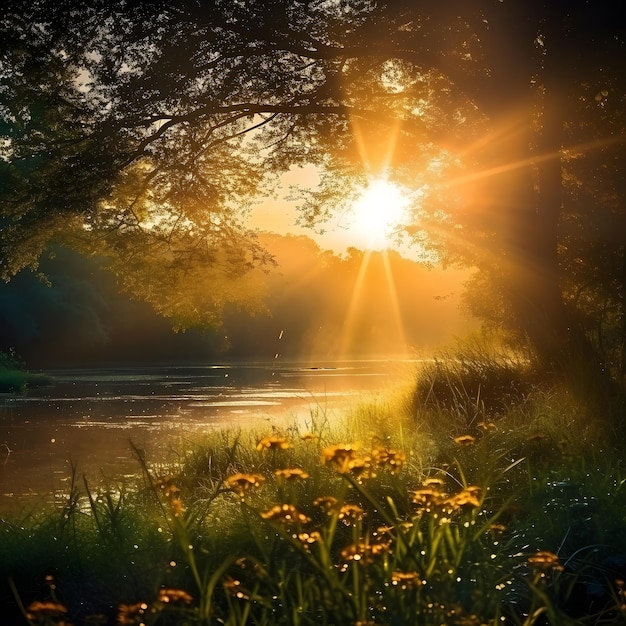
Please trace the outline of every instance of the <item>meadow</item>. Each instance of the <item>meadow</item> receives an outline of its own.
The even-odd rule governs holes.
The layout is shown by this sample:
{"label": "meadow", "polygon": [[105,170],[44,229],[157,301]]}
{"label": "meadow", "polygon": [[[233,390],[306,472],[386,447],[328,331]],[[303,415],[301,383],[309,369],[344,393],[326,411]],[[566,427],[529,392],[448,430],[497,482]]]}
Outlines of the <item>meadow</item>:
{"label": "meadow", "polygon": [[265,432],[231,429],[211,432],[170,459],[151,459],[134,446],[139,477],[123,481],[85,476],[74,466],[71,485],[52,505],[32,507],[0,520],[0,604],[6,624],[97,626],[102,625],[333,625],[514,626],[626,623],[626,476],[611,422],[586,410],[580,400],[555,383],[545,384],[529,361],[469,348],[425,366],[418,378],[379,401],[357,404],[343,417],[314,411],[307,422]]}

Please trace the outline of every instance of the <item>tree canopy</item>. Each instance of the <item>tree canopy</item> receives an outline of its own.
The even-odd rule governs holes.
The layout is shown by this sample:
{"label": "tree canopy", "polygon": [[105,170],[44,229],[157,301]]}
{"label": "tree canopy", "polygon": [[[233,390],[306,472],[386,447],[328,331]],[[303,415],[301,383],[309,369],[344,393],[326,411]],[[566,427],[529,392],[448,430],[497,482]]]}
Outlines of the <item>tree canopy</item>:
{"label": "tree canopy", "polygon": [[34,264],[52,239],[107,255],[126,288],[185,325],[212,318],[232,298],[245,307],[257,296],[236,286],[246,269],[269,258],[241,220],[250,202],[276,187],[279,175],[294,166],[315,163],[322,177],[318,188],[300,192],[302,219],[313,226],[324,219],[369,176],[386,175],[422,192],[405,229],[445,259],[479,269],[468,301],[486,317],[525,332],[546,364],[573,377],[577,367],[589,381],[623,376],[626,369],[624,173],[625,38],[614,2],[527,0],[376,1],[372,0],[187,0],[175,3],[36,0],[28,5],[8,0],[3,9],[0,30],[0,147],[1,269],[5,279]]}

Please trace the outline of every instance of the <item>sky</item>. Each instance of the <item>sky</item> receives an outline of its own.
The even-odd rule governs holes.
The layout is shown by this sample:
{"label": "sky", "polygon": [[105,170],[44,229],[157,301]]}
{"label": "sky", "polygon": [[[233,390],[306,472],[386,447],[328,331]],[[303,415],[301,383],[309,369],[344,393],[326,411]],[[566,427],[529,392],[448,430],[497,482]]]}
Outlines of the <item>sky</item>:
{"label": "sky", "polygon": [[405,239],[399,240],[397,236],[386,238],[380,232],[395,225],[386,223],[386,219],[396,216],[399,222],[402,218],[403,190],[397,187],[374,189],[374,194],[370,196],[366,195],[360,206],[346,206],[346,211],[335,214],[326,222],[314,229],[299,225],[298,220],[297,202],[286,199],[291,184],[307,188],[316,187],[318,179],[314,165],[302,168],[294,168],[281,178],[281,191],[277,192],[277,198],[269,198],[254,205],[250,213],[248,224],[253,229],[285,235],[301,235],[311,238],[323,249],[342,255],[350,247],[361,249],[371,248],[377,250],[389,247],[399,252],[406,258],[414,260],[424,260],[423,250]]}

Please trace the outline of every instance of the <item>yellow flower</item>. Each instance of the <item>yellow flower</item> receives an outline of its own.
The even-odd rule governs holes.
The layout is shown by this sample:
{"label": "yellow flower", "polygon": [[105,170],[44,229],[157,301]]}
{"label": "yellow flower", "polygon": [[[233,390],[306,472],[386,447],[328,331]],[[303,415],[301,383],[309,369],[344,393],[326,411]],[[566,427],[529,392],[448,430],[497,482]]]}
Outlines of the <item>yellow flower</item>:
{"label": "yellow flower", "polygon": [[319,438],[317,434],[311,433],[305,433],[300,435],[300,439],[303,441],[307,442],[311,442],[316,440]]}
{"label": "yellow flower", "polygon": [[389,543],[369,543],[361,542],[355,545],[351,545],[345,548],[341,552],[341,557],[346,561],[351,561],[360,562],[364,564],[371,564],[374,560],[375,557],[389,551]]}
{"label": "yellow flower", "polygon": [[365,514],[365,512],[362,508],[355,504],[343,504],[338,513],[338,519],[342,521],[346,526],[350,526],[353,523],[362,519]]}
{"label": "yellow flower", "polygon": [[174,497],[170,499],[170,504],[174,517],[181,517],[186,509],[180,497]]}
{"label": "yellow flower", "polygon": [[404,590],[410,588],[415,588],[421,586],[423,583],[419,574],[415,571],[406,572],[394,571],[391,576],[391,584]]}
{"label": "yellow flower", "polygon": [[257,443],[256,449],[260,451],[267,449],[276,450],[284,450],[290,448],[291,444],[287,440],[285,437],[273,435],[262,437],[262,439]]}
{"label": "yellow flower", "polygon": [[67,612],[67,608],[61,603],[53,601],[34,601],[27,607],[27,618],[30,620],[35,620],[42,623],[48,623],[48,619],[62,618]]}
{"label": "yellow flower", "polygon": [[277,478],[282,479],[286,481],[291,481],[304,480],[309,478],[309,474],[305,471],[301,469],[297,468],[291,469],[282,469],[276,470],[275,474]]}
{"label": "yellow flower", "polygon": [[288,504],[283,504],[281,505],[275,505],[267,511],[261,513],[261,517],[266,520],[277,521],[285,524],[298,523],[304,524],[309,522],[310,518],[298,511],[295,506]]}
{"label": "yellow flower", "polygon": [[319,496],[313,502],[314,506],[317,506],[324,509],[330,513],[335,509],[338,503],[337,499],[332,496]]}
{"label": "yellow flower", "polygon": [[145,614],[148,609],[148,605],[144,602],[140,602],[133,604],[122,604],[118,606],[118,611],[117,622],[123,626],[133,626],[137,624],[140,617]]}
{"label": "yellow flower", "polygon": [[190,604],[193,599],[191,595],[184,590],[175,588],[160,588],[159,593],[158,600],[164,603],[175,604]]}
{"label": "yellow flower", "polygon": [[351,473],[360,483],[363,478],[371,478],[376,475],[372,472],[370,457],[356,457],[346,462],[342,468],[338,468],[339,473]]}
{"label": "yellow flower", "polygon": [[445,502],[447,497],[446,493],[430,487],[427,487],[409,492],[412,498],[412,502],[418,505],[419,508],[427,512],[431,512],[434,508],[441,507]]}
{"label": "yellow flower", "polygon": [[325,464],[332,465],[340,472],[344,473],[349,470],[349,463],[356,458],[356,452],[359,448],[359,444],[337,444],[324,448],[322,456],[322,460]]}
{"label": "yellow flower", "polygon": [[450,506],[452,510],[457,510],[461,508],[477,508],[481,506],[480,500],[478,499],[478,495],[480,492],[480,488],[476,486],[468,486],[458,493],[452,496],[446,500],[446,504]]}
{"label": "yellow flower", "polygon": [[437,487],[442,488],[445,484],[443,479],[436,477],[430,477],[421,482],[423,487],[432,488]]}
{"label": "yellow flower", "polygon": [[254,487],[257,487],[265,480],[263,476],[256,474],[237,473],[227,477],[226,482],[227,488],[241,495],[242,495],[248,490]]}
{"label": "yellow flower", "polygon": [[374,463],[381,467],[387,467],[392,474],[397,473],[402,467],[406,459],[406,454],[403,452],[385,448],[375,448],[372,452],[372,459]]}
{"label": "yellow flower", "polygon": [[454,438],[454,442],[458,445],[463,446],[469,446],[474,444],[476,440],[474,436],[468,435],[462,435]]}
{"label": "yellow flower", "polygon": [[559,557],[555,554],[549,551],[539,551],[534,555],[529,557],[528,560],[529,565],[534,569],[543,573],[550,570],[562,571],[563,567],[560,563]]}
{"label": "yellow flower", "polygon": [[241,585],[243,584],[239,580],[227,577],[222,584],[225,591],[231,595],[239,599],[246,600],[250,599],[249,593]]}

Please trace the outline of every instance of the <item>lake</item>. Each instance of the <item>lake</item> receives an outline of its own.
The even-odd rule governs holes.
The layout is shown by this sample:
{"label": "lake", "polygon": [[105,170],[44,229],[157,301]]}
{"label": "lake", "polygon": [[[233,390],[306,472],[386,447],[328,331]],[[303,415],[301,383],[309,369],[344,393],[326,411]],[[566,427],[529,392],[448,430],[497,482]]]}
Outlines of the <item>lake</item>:
{"label": "lake", "polygon": [[68,489],[72,464],[77,465],[78,476],[86,475],[93,483],[103,478],[118,479],[137,473],[139,466],[131,451],[130,441],[145,450],[149,461],[163,459],[191,444],[198,435],[211,429],[253,426],[270,433],[271,426],[310,421],[311,414],[323,412],[331,419],[356,400],[381,393],[416,371],[416,362],[410,361],[369,360],[320,364],[315,367],[277,362],[199,366],[149,367],[51,371],[55,386],[30,390],[26,395],[0,395],[0,512],[19,508]]}

